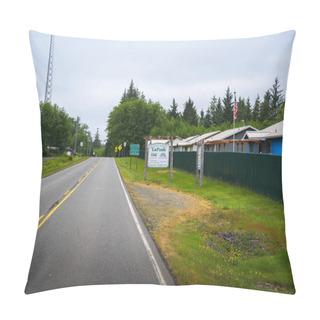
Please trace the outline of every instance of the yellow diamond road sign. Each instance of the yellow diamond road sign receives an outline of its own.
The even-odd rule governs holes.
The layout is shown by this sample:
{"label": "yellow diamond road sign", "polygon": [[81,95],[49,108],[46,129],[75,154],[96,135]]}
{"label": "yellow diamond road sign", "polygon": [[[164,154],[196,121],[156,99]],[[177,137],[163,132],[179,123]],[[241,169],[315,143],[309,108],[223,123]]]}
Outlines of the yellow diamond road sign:
{"label": "yellow diamond road sign", "polygon": [[118,147],[118,150],[122,151],[120,150],[122,150],[122,146],[120,144]]}

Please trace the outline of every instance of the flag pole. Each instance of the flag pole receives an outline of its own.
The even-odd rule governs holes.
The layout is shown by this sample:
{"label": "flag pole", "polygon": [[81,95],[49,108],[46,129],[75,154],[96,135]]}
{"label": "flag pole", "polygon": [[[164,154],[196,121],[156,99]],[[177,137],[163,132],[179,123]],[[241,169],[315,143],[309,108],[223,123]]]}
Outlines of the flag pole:
{"label": "flag pole", "polygon": [[[234,91],[234,103],[233,118],[233,129],[235,129],[235,125],[236,111],[236,91]],[[234,130],[233,137],[233,153],[235,150],[235,132]]]}

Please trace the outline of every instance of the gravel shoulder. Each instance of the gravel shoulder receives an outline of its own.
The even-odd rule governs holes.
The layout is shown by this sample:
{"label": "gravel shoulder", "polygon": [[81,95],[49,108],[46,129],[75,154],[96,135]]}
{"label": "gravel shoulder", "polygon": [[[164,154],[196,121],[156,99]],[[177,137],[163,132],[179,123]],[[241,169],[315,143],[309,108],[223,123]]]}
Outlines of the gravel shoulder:
{"label": "gravel shoulder", "polygon": [[137,209],[142,217],[151,235],[154,239],[164,257],[167,258],[167,253],[170,249],[170,229],[178,224],[190,219],[198,218],[207,214],[212,210],[212,204],[200,197],[175,190],[175,189],[153,184],[148,184],[133,182],[126,180],[125,182],[128,189]]}

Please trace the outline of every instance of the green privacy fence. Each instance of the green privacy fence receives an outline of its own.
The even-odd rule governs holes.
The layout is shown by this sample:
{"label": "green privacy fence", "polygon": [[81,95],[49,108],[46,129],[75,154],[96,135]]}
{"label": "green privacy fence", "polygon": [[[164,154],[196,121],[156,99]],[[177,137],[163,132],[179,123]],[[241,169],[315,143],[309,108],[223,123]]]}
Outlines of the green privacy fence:
{"label": "green privacy fence", "polygon": [[144,160],[145,158],[145,150],[140,150],[139,156],[138,157]]}
{"label": "green privacy fence", "polygon": [[196,166],[195,168],[196,160],[196,152],[189,152],[177,151],[173,153],[173,166],[176,168],[178,168],[188,172],[193,173],[195,174]]}
{"label": "green privacy fence", "polygon": [[[282,201],[282,174],[281,167],[282,157],[278,155],[261,154],[251,153],[225,152],[204,152],[204,176],[209,177],[243,187],[247,188],[252,191],[266,196],[278,201]],[[196,156],[196,152],[188,152],[178,151],[173,153],[173,166],[191,173],[195,174]],[[144,159],[144,151],[141,149],[139,158]]]}
{"label": "green privacy fence", "polygon": [[282,176],[281,165],[282,157],[277,155],[247,153],[225,152],[205,152],[204,165],[204,176],[211,177],[217,179],[247,188],[252,191],[269,197],[278,201],[282,201]]}

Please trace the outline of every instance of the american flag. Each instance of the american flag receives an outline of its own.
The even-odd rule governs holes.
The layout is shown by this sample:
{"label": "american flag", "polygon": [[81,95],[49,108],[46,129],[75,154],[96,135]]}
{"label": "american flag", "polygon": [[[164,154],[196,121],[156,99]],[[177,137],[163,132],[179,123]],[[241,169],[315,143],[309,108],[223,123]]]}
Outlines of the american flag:
{"label": "american flag", "polygon": [[233,120],[236,120],[237,116],[238,109],[236,99],[235,99],[234,103],[234,107]]}

